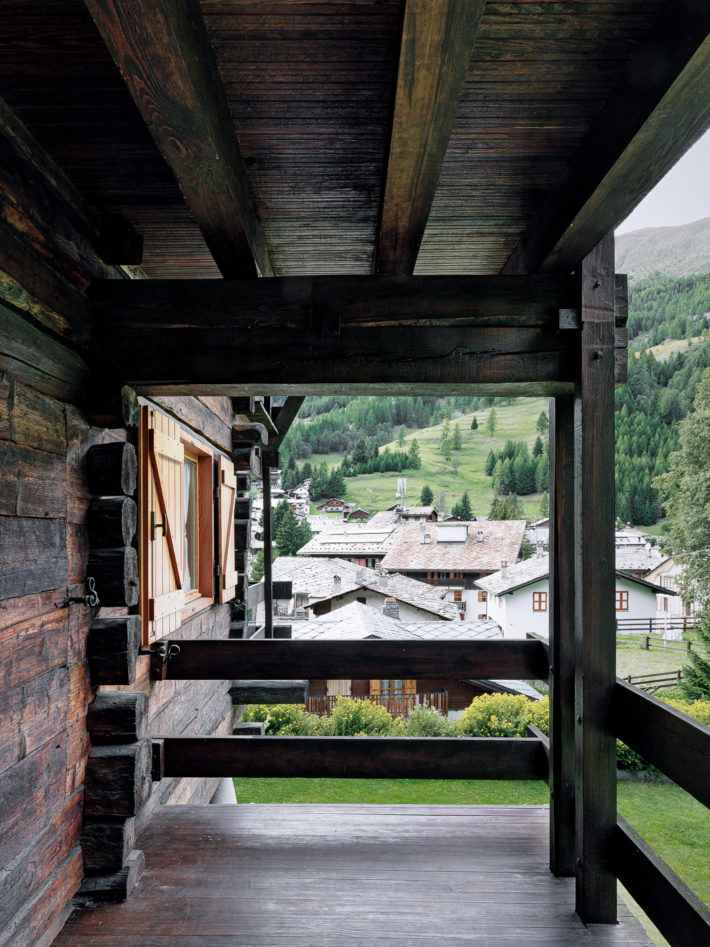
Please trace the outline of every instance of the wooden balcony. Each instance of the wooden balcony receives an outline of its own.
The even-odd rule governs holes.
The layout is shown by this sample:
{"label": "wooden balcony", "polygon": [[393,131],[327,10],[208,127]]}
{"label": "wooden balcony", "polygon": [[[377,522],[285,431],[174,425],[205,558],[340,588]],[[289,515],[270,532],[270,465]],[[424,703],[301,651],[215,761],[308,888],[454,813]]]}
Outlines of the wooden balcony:
{"label": "wooden balcony", "polygon": [[[432,692],[402,693],[392,695],[376,694],[367,696],[350,694],[345,696],[356,699],[367,700],[380,706],[384,706],[393,717],[400,717],[407,719],[410,713],[415,707],[424,706],[433,708],[445,716],[448,714],[448,694],[446,690]],[[309,696],[306,707],[308,712],[324,716],[330,717],[338,697],[334,695]]]}
{"label": "wooden balcony", "polygon": [[618,908],[619,925],[584,925],[574,913],[574,878],[555,878],[548,869],[548,810],[546,806],[413,806],[242,805],[199,807],[162,807],[136,842],[145,854],[147,870],[130,900],[75,914],[54,943],[55,947],[239,947],[322,947],[383,944],[399,947],[437,943],[478,947],[518,947],[522,944],[567,947],[590,942],[600,947],[650,945],[651,941],[623,903]]}

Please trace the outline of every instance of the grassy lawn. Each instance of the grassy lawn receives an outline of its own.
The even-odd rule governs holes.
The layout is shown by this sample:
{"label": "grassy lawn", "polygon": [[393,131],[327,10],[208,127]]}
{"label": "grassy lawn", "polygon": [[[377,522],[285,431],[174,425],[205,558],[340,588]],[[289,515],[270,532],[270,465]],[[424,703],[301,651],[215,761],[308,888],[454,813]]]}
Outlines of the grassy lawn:
{"label": "grassy lawn", "polygon": [[[638,643],[630,641],[617,642],[617,676],[622,677],[660,672],[668,672],[683,668],[688,663],[688,655],[685,651],[651,647],[647,652],[642,646],[642,638]],[[681,642],[673,642],[675,648],[681,648]]]}
{"label": "grassy lawn", "polygon": [[524,781],[405,779],[380,780],[375,779],[234,778],[238,803],[301,803],[354,804],[486,805],[501,804],[546,804],[548,800],[548,788],[542,781]]}
{"label": "grassy lawn", "polygon": [[[506,440],[525,440],[531,449],[537,436],[535,425],[540,412],[548,409],[548,399],[518,399],[515,403],[496,407],[497,431],[493,439],[484,433],[484,428],[491,409],[475,411],[479,427],[475,432],[470,429],[473,412],[454,418],[449,424],[457,423],[462,437],[462,449],[452,452],[451,460],[445,460],[438,447],[444,423],[405,435],[405,450],[415,436],[421,449],[422,467],[418,470],[407,470],[402,473],[407,479],[406,503],[417,506],[422,487],[428,483],[434,494],[434,503],[438,506],[438,493],[444,491],[447,511],[468,490],[474,514],[487,516],[493,496],[490,478],[483,472],[488,451],[502,449]],[[347,498],[370,512],[385,509],[394,504],[398,473],[392,472],[365,475],[346,479]],[[531,520],[539,519],[540,493],[521,498],[524,515]],[[343,457],[337,454],[313,455],[310,464],[315,465],[325,459],[329,466],[338,465]],[[388,446],[393,450],[398,448],[394,440]]]}

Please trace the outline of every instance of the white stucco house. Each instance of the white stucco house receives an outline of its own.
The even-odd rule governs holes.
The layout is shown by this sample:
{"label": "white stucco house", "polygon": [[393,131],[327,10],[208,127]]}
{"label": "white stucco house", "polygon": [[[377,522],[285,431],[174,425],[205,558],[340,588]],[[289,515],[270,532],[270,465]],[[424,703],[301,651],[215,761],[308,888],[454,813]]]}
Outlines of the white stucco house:
{"label": "white stucco house", "polygon": [[678,581],[683,571],[683,567],[676,557],[672,556],[665,559],[646,576],[647,580],[658,584],[662,589],[657,596],[657,611],[659,617],[665,619],[694,618],[697,612],[696,602],[683,600],[679,592]]}
{"label": "white stucco house", "polygon": [[[506,638],[523,638],[530,633],[549,636],[549,557],[545,554],[517,563],[479,580],[474,584],[486,594],[487,617],[497,623]],[[657,618],[656,595],[665,591],[661,586],[642,578],[616,570],[616,615],[618,621]]]}

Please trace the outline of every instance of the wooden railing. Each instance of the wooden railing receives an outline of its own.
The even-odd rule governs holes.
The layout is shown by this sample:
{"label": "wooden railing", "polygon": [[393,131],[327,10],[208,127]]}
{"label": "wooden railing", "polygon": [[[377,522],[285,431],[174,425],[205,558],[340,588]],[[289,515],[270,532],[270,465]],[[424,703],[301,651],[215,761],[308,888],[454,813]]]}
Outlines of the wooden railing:
{"label": "wooden railing", "polygon": [[[423,692],[389,695],[382,694],[362,695],[344,695],[350,698],[369,701],[380,706],[384,706],[393,717],[401,717],[406,719],[411,711],[418,706],[427,706],[435,709],[445,716],[448,714],[448,694],[446,690],[432,692]],[[334,695],[309,696],[306,707],[309,713],[330,717],[338,697]]]}
{"label": "wooden railing", "polygon": [[[706,806],[710,808],[710,728],[655,698],[641,692],[623,681],[616,681],[610,724],[614,734]],[[616,876],[671,944],[687,947],[706,947],[710,940],[710,910],[682,880],[620,816],[611,843],[611,862]]]}
{"label": "wooden railing", "polygon": [[694,630],[696,625],[696,619],[692,617],[675,616],[666,618],[616,618],[617,633],[621,635],[662,635],[666,629],[685,632]]}

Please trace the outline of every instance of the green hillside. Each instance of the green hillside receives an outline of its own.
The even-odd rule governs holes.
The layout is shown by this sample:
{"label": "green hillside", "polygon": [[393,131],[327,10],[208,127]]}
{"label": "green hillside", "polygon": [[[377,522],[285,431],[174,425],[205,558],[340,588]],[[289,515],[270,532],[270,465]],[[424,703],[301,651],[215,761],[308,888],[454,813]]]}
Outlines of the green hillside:
{"label": "green hillside", "polygon": [[[405,502],[417,506],[423,485],[428,484],[434,495],[434,504],[439,507],[439,494],[444,491],[446,511],[468,490],[474,515],[487,516],[493,498],[492,479],[483,472],[489,450],[500,451],[507,440],[525,441],[531,450],[537,436],[536,423],[541,411],[547,411],[547,399],[520,399],[509,404],[495,406],[497,429],[494,437],[489,437],[484,430],[491,408],[453,415],[450,425],[458,424],[462,439],[461,450],[451,452],[451,461],[446,460],[439,448],[444,422],[416,431],[406,431],[404,450],[408,450],[413,438],[417,440],[421,453],[422,467],[417,470],[405,469],[402,473],[392,472],[369,474],[346,478],[347,498],[370,512],[386,509],[396,502],[397,478],[403,475],[407,482]],[[539,518],[540,493],[520,498],[525,517],[533,520]],[[340,464],[342,454],[314,455],[309,460],[314,467],[325,459],[329,467]],[[380,453],[388,446],[392,451],[402,449],[395,440],[381,448]],[[480,427],[475,431],[470,429],[474,413]]]}

